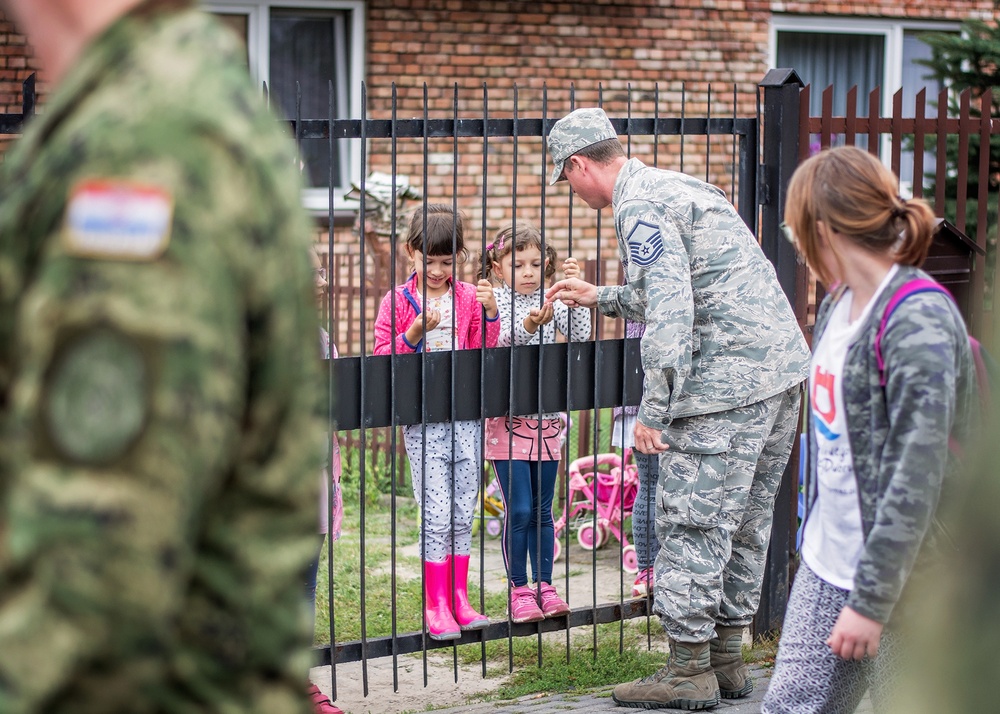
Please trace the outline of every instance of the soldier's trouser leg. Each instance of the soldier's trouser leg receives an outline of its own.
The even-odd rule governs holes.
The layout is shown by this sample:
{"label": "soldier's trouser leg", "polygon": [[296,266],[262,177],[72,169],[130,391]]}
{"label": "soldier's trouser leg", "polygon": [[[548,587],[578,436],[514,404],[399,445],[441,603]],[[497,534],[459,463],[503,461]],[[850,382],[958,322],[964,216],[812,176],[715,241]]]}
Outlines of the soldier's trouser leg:
{"label": "soldier's trouser leg", "polygon": [[778,400],[771,410],[773,417],[770,431],[757,460],[749,495],[742,519],[732,539],[732,552],[723,573],[723,596],[717,623],[724,626],[744,626],[750,624],[758,608],[768,547],[770,539],[775,498],[792,450],[800,414],[801,392],[798,386],[774,398]]}
{"label": "soldier's trouser leg", "polygon": [[[723,598],[723,583],[728,581],[749,595],[729,598],[735,604],[726,617],[748,614],[735,608],[749,608],[748,619],[756,607],[770,530],[770,513],[785,462],[773,473],[759,473],[758,462],[768,443],[776,447],[780,440],[774,432],[786,433],[790,424],[789,449],[797,415],[799,393],[797,388],[739,409],[674,421],[663,436],[670,448],[660,456],[660,471],[657,489],[657,536],[661,545],[655,564],[654,607],[671,639],[683,642],[707,642],[713,637]],[[750,519],[767,530],[750,539]],[[739,552],[733,555],[733,538],[745,527]],[[732,558],[741,560],[731,576],[726,574]],[[777,455],[770,455],[769,462],[776,467]],[[746,624],[734,621],[723,624]]]}

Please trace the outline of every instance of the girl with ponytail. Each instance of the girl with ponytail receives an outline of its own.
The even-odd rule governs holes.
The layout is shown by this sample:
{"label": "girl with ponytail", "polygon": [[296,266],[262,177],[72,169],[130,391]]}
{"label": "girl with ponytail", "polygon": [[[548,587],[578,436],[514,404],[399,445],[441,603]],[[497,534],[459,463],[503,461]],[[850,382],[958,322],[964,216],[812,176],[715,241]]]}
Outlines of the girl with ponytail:
{"label": "girl with ponytail", "polygon": [[891,703],[894,671],[899,671],[904,650],[898,624],[906,617],[908,596],[945,553],[947,541],[934,519],[939,501],[947,496],[957,464],[955,444],[967,440],[975,415],[975,373],[965,325],[953,300],[919,268],[933,240],[934,214],[923,200],[901,198],[896,177],[875,157],[855,147],[840,147],[817,154],[801,164],[790,182],[782,229],[829,292],[816,317],[809,385],[806,511],[799,567],[786,613],[775,667],[762,712],[852,712],[869,687],[877,711]]}

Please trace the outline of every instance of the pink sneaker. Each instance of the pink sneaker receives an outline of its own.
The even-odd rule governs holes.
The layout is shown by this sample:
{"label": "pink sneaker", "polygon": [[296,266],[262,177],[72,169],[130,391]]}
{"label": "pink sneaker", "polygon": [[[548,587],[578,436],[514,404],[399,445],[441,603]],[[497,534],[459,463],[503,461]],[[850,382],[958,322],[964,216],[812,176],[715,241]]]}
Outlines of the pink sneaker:
{"label": "pink sneaker", "polygon": [[639,571],[633,584],[632,593],[633,597],[647,597],[652,591],[654,578],[652,566]]}
{"label": "pink sneaker", "polygon": [[510,604],[509,608],[511,619],[514,623],[520,623],[540,621],[545,617],[535,598],[535,589],[528,585],[517,587],[512,587],[510,595]]}
{"label": "pink sneaker", "polygon": [[559,597],[553,585],[543,582],[541,585],[541,609],[545,617],[554,617],[568,614],[571,611],[569,605]]}

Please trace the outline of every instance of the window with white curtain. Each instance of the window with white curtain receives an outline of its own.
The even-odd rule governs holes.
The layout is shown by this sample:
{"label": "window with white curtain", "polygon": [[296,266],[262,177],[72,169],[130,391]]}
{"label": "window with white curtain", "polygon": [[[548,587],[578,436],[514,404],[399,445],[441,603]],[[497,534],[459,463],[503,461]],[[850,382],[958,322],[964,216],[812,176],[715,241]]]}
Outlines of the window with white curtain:
{"label": "window with white curtain", "polygon": [[[291,120],[297,114],[303,119],[360,118],[360,88],[364,73],[364,4],[357,0],[206,0],[201,8],[215,14],[242,38],[247,48],[248,69],[262,87],[267,86],[272,107]],[[328,141],[324,139],[306,139],[300,145],[304,179],[307,189],[304,201],[309,209],[326,210],[331,177],[336,198],[349,190],[352,179],[356,180],[359,172],[360,147],[358,142],[335,141],[332,157]]]}
{"label": "window with white curtain", "polygon": [[[918,64],[918,60],[931,57],[930,47],[919,40],[921,32],[960,31],[957,23],[914,22],[903,19],[893,20],[791,16],[778,14],[772,17],[770,66],[794,69],[805,84],[811,84],[810,112],[814,117],[821,113],[823,92],[830,84],[834,85],[833,114],[839,116],[846,115],[847,91],[854,86],[858,87],[856,116],[868,116],[869,92],[881,86],[882,115],[890,115],[893,95],[898,89],[903,89],[903,115],[914,117],[916,93],[922,88],[927,88],[926,115],[936,116],[935,99],[942,86],[930,77],[928,68]],[[905,157],[901,164],[901,180],[906,187],[912,184],[912,160]],[[855,143],[867,148],[867,136],[859,136]],[[881,154],[888,162],[888,151]]]}

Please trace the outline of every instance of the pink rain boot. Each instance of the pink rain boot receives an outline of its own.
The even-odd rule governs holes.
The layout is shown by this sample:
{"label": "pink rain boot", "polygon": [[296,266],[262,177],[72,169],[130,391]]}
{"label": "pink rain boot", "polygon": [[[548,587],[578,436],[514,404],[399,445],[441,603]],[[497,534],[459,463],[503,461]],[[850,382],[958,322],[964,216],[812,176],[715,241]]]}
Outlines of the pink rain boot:
{"label": "pink rain boot", "polygon": [[450,566],[449,562],[440,562],[424,561],[425,618],[427,630],[431,639],[443,641],[461,638],[461,631],[451,612]]}
{"label": "pink rain boot", "polygon": [[475,610],[469,601],[467,580],[470,560],[470,555],[447,556],[446,562],[449,566],[448,571],[449,577],[454,576],[454,591],[453,614],[461,630],[471,630],[480,629],[489,625],[489,619]]}

